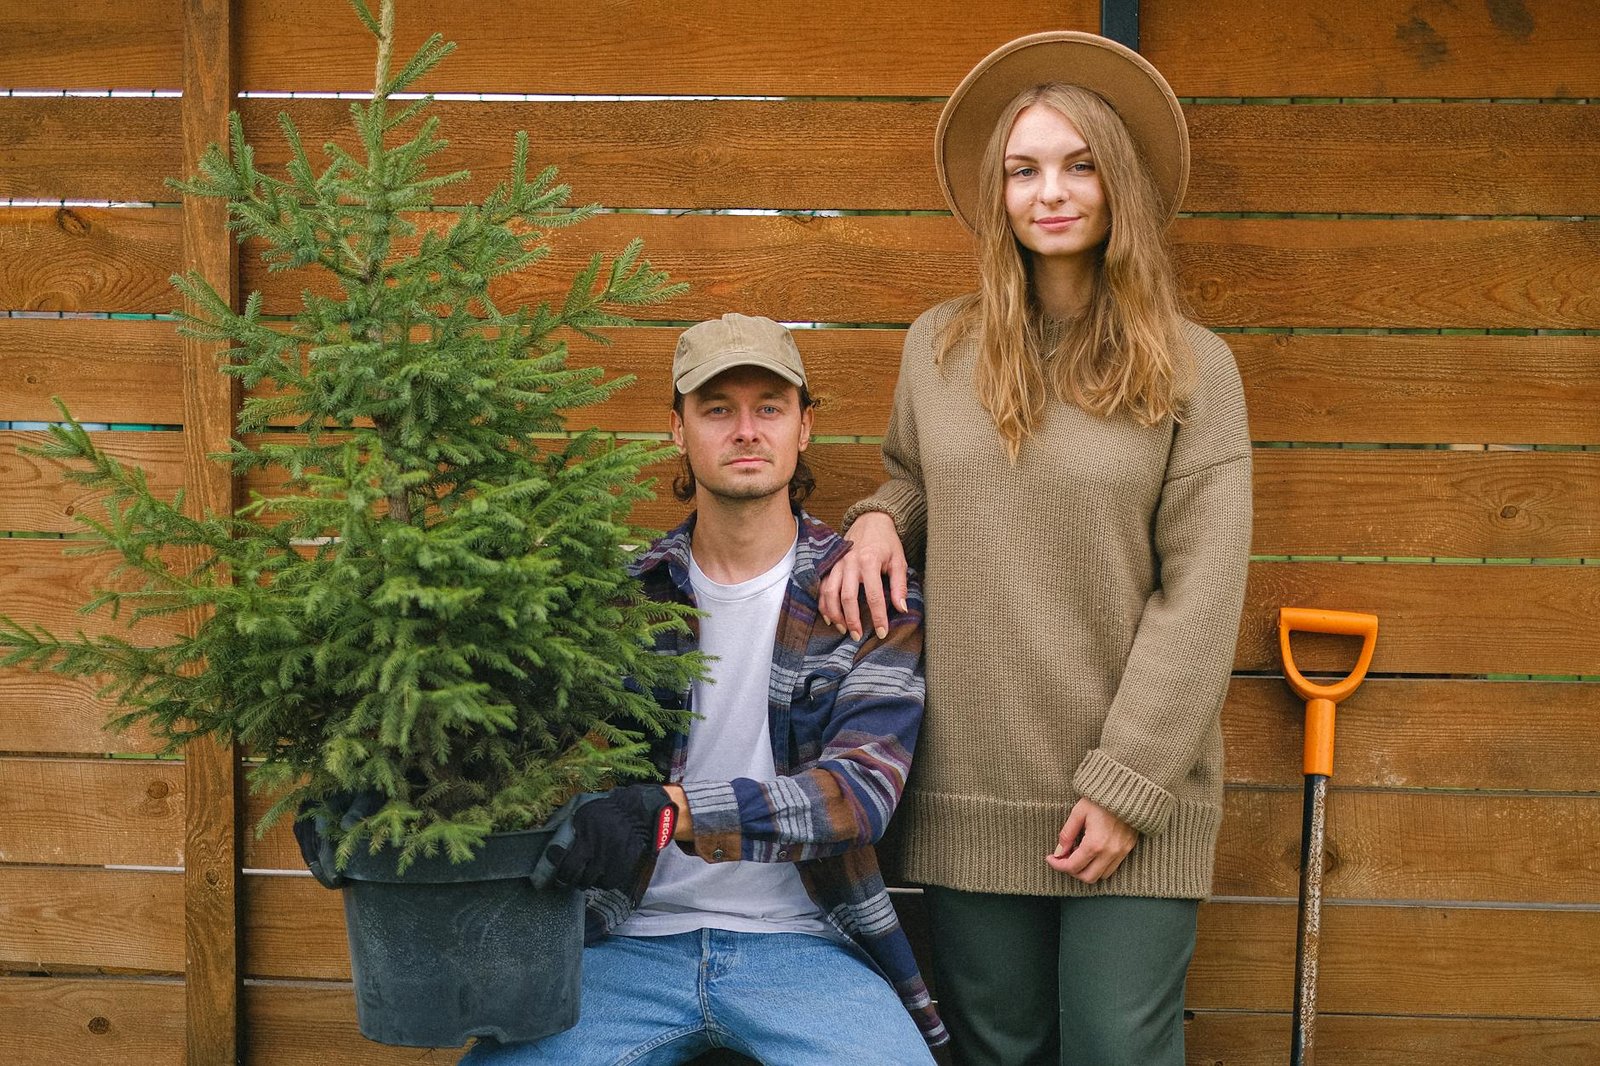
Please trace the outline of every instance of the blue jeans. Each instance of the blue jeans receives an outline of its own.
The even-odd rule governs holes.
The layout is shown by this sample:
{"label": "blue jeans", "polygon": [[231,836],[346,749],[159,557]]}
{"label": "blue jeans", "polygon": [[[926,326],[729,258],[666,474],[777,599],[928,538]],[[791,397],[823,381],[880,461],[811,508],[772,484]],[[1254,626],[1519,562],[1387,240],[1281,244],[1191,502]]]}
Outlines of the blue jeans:
{"label": "blue jeans", "polygon": [[806,934],[736,932],[705,929],[664,937],[610,936],[584,951],[580,1021],[571,1029],[534,1042],[509,1044],[480,1039],[459,1066],[664,1066],[684,1063],[712,1047],[728,1047],[761,1062],[789,1066],[826,1066],[867,1061],[884,1066],[928,1066],[933,1060],[920,1033],[889,983],[846,945]]}

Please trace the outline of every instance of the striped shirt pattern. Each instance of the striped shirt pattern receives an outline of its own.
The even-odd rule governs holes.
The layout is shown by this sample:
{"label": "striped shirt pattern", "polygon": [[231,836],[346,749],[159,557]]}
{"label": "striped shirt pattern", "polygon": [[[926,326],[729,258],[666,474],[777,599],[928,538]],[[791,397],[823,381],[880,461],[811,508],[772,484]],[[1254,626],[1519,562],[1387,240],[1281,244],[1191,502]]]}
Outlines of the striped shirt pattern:
{"label": "striped shirt pattern", "polygon": [[[802,512],[794,568],[780,613],[769,688],[769,725],[778,780],[682,781],[688,736],[676,733],[658,746],[657,761],[668,780],[683,784],[695,830],[694,843],[680,845],[707,861],[794,862],[805,887],[829,924],[859,947],[895,989],[931,1046],[948,1040],[893,907],[872,844],[882,835],[904,788],[921,723],[924,697],[921,587],[913,576],[907,593],[909,612],[892,611],[888,636],[882,639],[869,632],[857,641],[820,620],[817,595],[824,575],[849,548],[827,525]],[[694,604],[689,572],[693,517],[654,544],[632,564],[651,599]],[[653,863],[631,894],[593,889],[588,894],[589,941],[607,934],[631,914],[647,887]],[[691,623],[691,633],[665,634],[656,650],[666,654],[696,649],[698,633]],[[664,707],[692,709],[689,691],[654,693]]]}

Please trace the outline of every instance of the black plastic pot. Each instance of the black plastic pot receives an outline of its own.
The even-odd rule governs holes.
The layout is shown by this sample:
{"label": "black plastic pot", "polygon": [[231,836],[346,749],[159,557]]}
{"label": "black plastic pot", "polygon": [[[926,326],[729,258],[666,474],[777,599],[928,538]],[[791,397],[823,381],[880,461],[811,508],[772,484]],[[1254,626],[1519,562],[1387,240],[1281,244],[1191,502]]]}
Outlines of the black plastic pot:
{"label": "black plastic pot", "polygon": [[575,890],[535,887],[532,877],[545,847],[565,819],[560,816],[542,829],[493,835],[472,862],[456,865],[443,857],[419,859],[399,875],[392,849],[373,855],[359,847],[346,868],[334,876],[331,848],[321,840],[319,860],[310,863],[322,884],[342,888],[360,1032],[368,1039],[394,1046],[459,1047],[475,1036],[491,1036],[503,1042],[533,1040],[570,1028],[578,1020],[583,928],[583,895]]}

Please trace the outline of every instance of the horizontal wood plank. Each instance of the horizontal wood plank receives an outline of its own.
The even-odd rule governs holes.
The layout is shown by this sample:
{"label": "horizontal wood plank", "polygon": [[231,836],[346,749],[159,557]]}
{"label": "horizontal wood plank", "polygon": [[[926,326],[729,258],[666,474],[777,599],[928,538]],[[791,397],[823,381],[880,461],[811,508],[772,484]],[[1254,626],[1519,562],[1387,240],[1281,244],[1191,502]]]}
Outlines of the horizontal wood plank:
{"label": "horizontal wood plank", "polygon": [[0,37],[8,46],[0,50],[0,88],[47,89],[181,89],[182,81],[181,7],[171,4],[131,4],[118,0],[76,0],[68,4],[49,5],[9,4],[0,9]]}
{"label": "horizontal wood plank", "polygon": [[[1349,790],[1336,786],[1328,796],[1324,899],[1592,904],[1600,877],[1600,795],[1540,797]],[[1301,790],[1232,789],[1227,795],[1212,892],[1222,896],[1293,897],[1298,893],[1303,800]]]}
{"label": "horizontal wood plank", "polygon": [[[1187,296],[1200,318],[1213,326],[1587,328],[1600,322],[1600,280],[1586,267],[1600,251],[1600,222],[1251,220],[1188,218],[1176,225],[1173,240]],[[682,320],[713,316],[733,307],[787,321],[906,323],[930,305],[971,287],[970,244],[963,230],[947,217],[662,216],[609,214],[559,236],[556,252],[536,276],[508,278],[496,291],[503,306],[548,299],[595,249],[618,251],[634,236],[643,236],[651,263],[691,286],[691,292],[652,312]],[[0,236],[17,249],[0,261],[0,306],[25,310],[144,312],[170,310],[175,300],[164,279],[175,264],[177,216],[172,209],[18,209],[0,214]],[[297,272],[269,275],[249,249],[242,259],[243,288],[262,290],[268,313],[294,313],[302,287],[325,285],[325,279]]]}
{"label": "horizontal wood plank", "polygon": [[272,982],[248,984],[243,993],[244,1029],[248,1043],[246,1060],[254,1066],[323,1066],[331,1060],[346,1066],[451,1066],[463,1056],[466,1050],[446,1048],[428,1050],[382,1045],[361,1037],[356,1020],[354,991],[348,984]]}
{"label": "horizontal wood plank", "polygon": [[[457,52],[419,86],[428,91],[600,94],[775,95],[944,95],[986,52],[1019,35],[1049,29],[1098,29],[1099,8],[1090,0],[1028,0],[979,10],[956,0],[930,0],[911,10],[897,5],[860,5],[838,1],[729,4],[720,0],[610,2],[564,11],[557,27],[541,8],[505,4],[487,18],[481,8],[438,0],[414,0],[401,9],[397,23],[396,55],[409,55],[434,30],[458,44]],[[242,90],[371,90],[372,40],[347,9],[305,0],[252,0],[241,5],[237,32],[239,85]]]}
{"label": "horizontal wood plank", "polygon": [[0,310],[74,312],[163,313],[172,311],[179,301],[166,279],[179,268],[180,214],[172,208],[138,209],[71,207],[41,207],[0,210],[0,248]]}
{"label": "horizontal wood plank", "polygon": [[97,694],[100,686],[91,680],[36,673],[21,667],[0,667],[0,753],[89,753],[156,752],[162,747],[141,725],[118,731],[107,728],[107,720],[118,711],[117,704]]}
{"label": "horizontal wood plank", "polygon": [[[1334,904],[1323,909],[1318,1006],[1329,1013],[1423,1014],[1439,1016],[1600,1020],[1600,985],[1592,980],[1593,961],[1600,948],[1600,911],[1524,910]],[[1187,1006],[1199,1010],[1285,1011],[1291,1007],[1294,979],[1296,905],[1292,903],[1216,903],[1202,906],[1198,942],[1187,985]]]}
{"label": "horizontal wood plank", "polygon": [[56,421],[60,416],[51,398],[59,397],[74,417],[89,422],[177,425],[184,421],[176,323],[168,321],[0,318],[0,364],[8,369],[0,378],[0,421]]}
{"label": "horizontal wood plank", "polygon": [[[1600,337],[1271,334],[1226,334],[1240,365],[1254,438],[1261,441],[1580,444],[1600,442]],[[18,372],[0,377],[0,419],[51,420],[58,417],[49,397],[60,395],[75,416],[88,421],[181,424],[176,332],[171,322],[0,319],[0,360]],[[881,435],[886,426],[905,331],[898,329],[797,330],[820,407],[819,433]],[[573,365],[605,365],[612,374],[633,374],[639,382],[602,406],[574,413],[573,424],[628,431],[663,430],[670,398],[670,353],[679,330],[656,327],[609,330],[613,345],[572,340]]]}
{"label": "horizontal wood plank", "polygon": [[[105,493],[65,479],[63,468],[54,461],[25,453],[25,449],[41,447],[51,440],[47,433],[36,431],[21,432],[0,430],[0,529],[12,531],[78,533],[91,531],[78,520],[80,516],[102,522],[106,521]],[[183,488],[183,434],[176,432],[96,432],[94,441],[104,454],[129,468],[143,471],[151,491],[161,500],[172,501]]]}
{"label": "horizontal wood plank", "polygon": [[[1587,328],[1600,323],[1600,280],[1587,267],[1600,253],[1600,222],[1250,220],[1189,218],[1174,227],[1174,247],[1187,297],[1201,321],[1221,326],[1545,328]],[[970,244],[964,232],[949,218],[864,216],[845,218],[609,215],[557,236],[556,250],[538,276],[508,278],[498,289],[502,305],[551,299],[555,291],[545,279],[569,279],[581,260],[597,249],[620,249],[632,236],[642,236],[651,263],[690,285],[690,292],[654,312],[681,320],[715,316],[733,307],[785,321],[908,322],[928,306],[972,287]],[[303,287],[323,279],[264,273],[254,255],[245,256],[243,288],[263,290],[268,312],[291,313]]]}
{"label": "horizontal wood plank", "polygon": [[[324,888],[308,874],[303,865],[296,876],[248,873],[240,882],[242,888],[243,972],[251,978],[306,978],[350,980],[350,970],[341,891]],[[246,867],[252,866],[250,857],[245,858]]]}
{"label": "horizontal wood plank", "polygon": [[[1512,682],[1370,678],[1338,710],[1333,786],[1588,792],[1596,789],[1600,750],[1600,683],[1510,681]],[[1304,705],[1279,677],[1235,677],[1230,685],[1223,717],[1226,779],[1233,784],[1296,787],[1301,783]]]}
{"label": "horizontal wood plank", "polygon": [[1252,435],[1257,441],[1590,444],[1600,442],[1600,336],[1487,336],[1267,334],[1228,334],[1225,338],[1236,356],[1245,387]]}
{"label": "horizontal wood plank", "polygon": [[179,873],[33,866],[23,867],[0,865],[0,908],[8,917],[0,926],[0,962],[10,969],[43,970],[59,966],[101,967],[175,973],[184,970],[182,878]]}
{"label": "horizontal wood plank", "polygon": [[[1600,1054],[1600,1021],[1483,1018],[1433,1018],[1338,1014],[1319,1010],[1316,1031],[1316,1060],[1326,1066],[1529,1066],[1590,1066]],[[1193,1066],[1282,1066],[1290,1040],[1291,1014],[1281,1013],[1198,1011],[1185,1021],[1186,1062]]]}
{"label": "horizontal wood plank", "polygon": [[173,202],[181,195],[165,185],[167,179],[182,176],[180,113],[182,101],[176,98],[38,97],[0,97],[0,198]]}
{"label": "horizontal wood plank", "polygon": [[67,556],[66,551],[79,549],[89,542],[48,539],[0,539],[0,611],[19,622],[49,629],[58,638],[69,639],[80,633],[90,636],[113,633],[131,640],[160,643],[179,635],[182,625],[171,617],[144,619],[131,628],[127,624],[132,615],[126,610],[116,619],[106,607],[86,615],[79,608],[93,599],[99,589],[114,588],[139,588],[137,579],[124,575],[114,580],[109,576],[120,560],[107,554],[85,557]]}
{"label": "horizontal wood plank", "polygon": [[180,1066],[184,1058],[184,987],[181,981],[114,978],[62,979],[58,978],[0,977],[0,1014],[9,1020],[0,1030],[0,1058],[12,1066],[44,1066],[49,1063],[76,1066]]}
{"label": "horizontal wood plank", "polygon": [[1600,107],[1588,105],[1447,104],[1304,105],[1191,105],[1185,108],[1193,155],[1184,211],[1337,212],[1364,214],[1596,214],[1600,195],[1582,147],[1600,138]]}
{"label": "horizontal wood plank", "polygon": [[1254,454],[1254,552],[1269,555],[1425,556],[1517,558],[1600,558],[1600,453],[1350,451],[1317,449],[1257,449]]}
{"label": "horizontal wood plank", "polygon": [[[1374,613],[1380,617],[1380,633],[1371,667],[1373,673],[1476,674],[1485,673],[1600,674],[1600,635],[1591,623],[1600,607],[1600,566],[1430,565],[1297,562],[1251,564],[1235,668],[1256,673],[1280,670],[1276,626],[1280,606],[1300,606]],[[1295,637],[1295,660],[1302,670],[1342,674],[1355,662],[1348,638]]]}
{"label": "horizontal wood plank", "polygon": [[183,861],[183,764],[169,761],[56,759],[0,757],[0,862],[102,865],[180,866]]}
{"label": "horizontal wood plank", "polygon": [[[479,199],[509,171],[514,130],[528,130],[534,168],[554,164],[576,200],[615,207],[944,210],[930,151],[940,100],[669,100],[440,102],[434,105],[450,143],[431,163],[438,174],[467,168],[473,178],[442,193],[449,203]],[[1600,138],[1600,108],[1582,105],[1407,104],[1272,106],[1190,104],[1186,109],[1194,155],[1184,210],[1425,214],[1600,214],[1600,198],[1583,146]],[[177,196],[165,183],[181,173],[177,118],[179,99],[0,98],[0,197],[169,201]],[[327,99],[246,99],[238,103],[259,168],[275,174],[289,156],[276,120],[290,114],[308,144],[353,143],[347,102]]]}
{"label": "horizontal wood plank", "polygon": [[1177,0],[1158,0],[1143,5],[1140,21],[1141,49],[1183,96],[1443,97],[1580,98],[1600,95],[1600,35],[1596,34],[1589,0],[1547,0],[1481,4],[1417,3],[1412,0],[1368,0],[1331,21],[1320,0],[1225,0],[1201,6]]}

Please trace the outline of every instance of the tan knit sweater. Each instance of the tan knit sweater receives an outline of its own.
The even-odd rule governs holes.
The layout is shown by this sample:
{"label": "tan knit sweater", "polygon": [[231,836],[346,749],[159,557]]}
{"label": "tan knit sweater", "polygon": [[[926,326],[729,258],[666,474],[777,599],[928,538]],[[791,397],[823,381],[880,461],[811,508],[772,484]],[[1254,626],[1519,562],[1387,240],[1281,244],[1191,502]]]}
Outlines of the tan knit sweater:
{"label": "tan knit sweater", "polygon": [[[953,308],[949,302],[921,315],[908,334],[883,458],[891,480],[845,517],[876,509],[892,515],[914,565],[924,559],[928,693],[924,726],[891,844],[902,877],[964,890],[1058,896],[1100,894],[1197,898],[1209,894],[1222,794],[1221,706],[1230,673],[1245,582],[1251,518],[1250,441],[1238,372],[1227,345],[1201,326],[1185,326],[1195,354],[1195,384],[1183,423],[1143,427],[1127,416],[1101,418],[1053,401],[1013,467],[971,383],[977,346],[967,339],[934,367],[934,339]],[[1081,795],[1094,799],[1139,831],[1140,840],[1114,876],[1090,887],[1045,865],[1068,811]]]}

